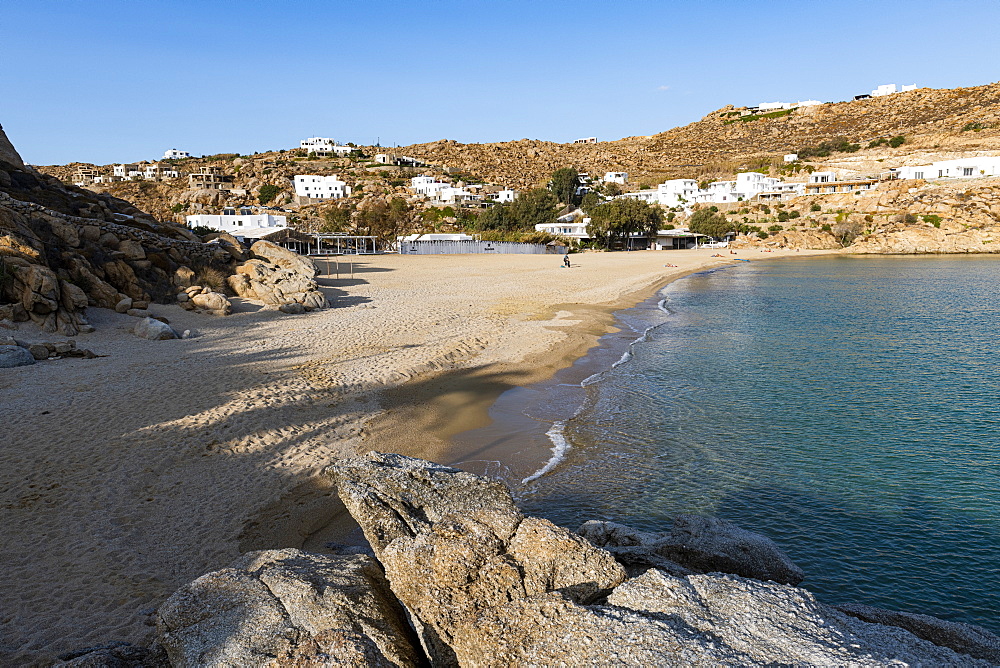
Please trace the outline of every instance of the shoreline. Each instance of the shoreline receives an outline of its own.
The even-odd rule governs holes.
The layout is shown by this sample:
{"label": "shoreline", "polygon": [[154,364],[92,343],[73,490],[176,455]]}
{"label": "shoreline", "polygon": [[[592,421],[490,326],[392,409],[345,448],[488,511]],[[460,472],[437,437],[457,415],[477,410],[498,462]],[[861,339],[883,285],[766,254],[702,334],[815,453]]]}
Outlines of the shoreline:
{"label": "shoreline", "polygon": [[[558,304],[550,307],[548,316],[581,323],[563,331],[568,340],[555,342],[552,347],[560,350],[553,356],[553,349],[543,350],[516,363],[504,364],[499,372],[494,369],[474,369],[469,374],[432,373],[382,392],[379,399],[382,410],[371,417],[366,424],[365,449],[433,459],[433,455],[444,458],[439,463],[462,466],[467,471],[469,453],[455,443],[456,437],[476,432],[495,423],[489,412],[506,392],[547,384],[562,372],[585,360],[598,348],[605,337],[621,331],[621,313],[638,307],[652,299],[669,284],[696,273],[737,264],[737,257],[725,256],[682,268],[628,291],[609,302],[592,304]],[[812,250],[800,251],[783,249],[760,259],[769,260],[782,258],[845,254],[839,250]],[[659,253],[669,260],[671,251],[640,251],[646,253]],[[531,471],[533,476],[547,464],[547,458]],[[432,439],[433,452],[427,452],[427,437]]]}
{"label": "shoreline", "polygon": [[[574,269],[561,269],[556,256],[366,256],[352,259],[354,277],[319,277],[333,309],[290,317],[234,299],[234,315],[219,319],[157,304],[150,308],[178,330],[192,329],[193,338],[158,342],[138,340],[129,331],[134,319],[103,309],[87,310],[97,332],[77,336],[78,344],[102,356],[94,360],[57,360],[4,371],[0,383],[4,401],[0,413],[8,427],[0,437],[0,516],[8,532],[0,554],[6,566],[0,604],[9,614],[0,624],[0,662],[29,663],[113,638],[141,644],[149,638],[148,613],[185,582],[226,565],[247,550],[288,546],[323,551],[326,542],[353,540],[331,485],[318,473],[332,461],[374,448],[431,458],[447,456],[454,435],[489,418],[488,409],[505,390],[548,378],[586,353],[614,324],[614,315],[680,276],[731,262],[704,250],[574,254]],[[13,335],[26,341],[54,339],[25,325]],[[766,258],[807,255],[786,250]],[[52,591],[51,581],[67,583]]]}

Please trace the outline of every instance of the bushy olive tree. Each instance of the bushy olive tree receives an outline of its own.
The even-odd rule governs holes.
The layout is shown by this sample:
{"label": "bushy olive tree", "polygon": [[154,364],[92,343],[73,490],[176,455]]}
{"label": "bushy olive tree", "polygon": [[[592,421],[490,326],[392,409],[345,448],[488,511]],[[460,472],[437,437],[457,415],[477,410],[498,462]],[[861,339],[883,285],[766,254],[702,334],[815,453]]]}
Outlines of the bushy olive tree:
{"label": "bushy olive tree", "polygon": [[619,198],[597,205],[590,213],[591,220],[587,228],[588,236],[605,248],[610,248],[616,243],[636,234],[646,234],[655,233],[663,221],[663,213],[661,209],[639,200],[631,198]]}

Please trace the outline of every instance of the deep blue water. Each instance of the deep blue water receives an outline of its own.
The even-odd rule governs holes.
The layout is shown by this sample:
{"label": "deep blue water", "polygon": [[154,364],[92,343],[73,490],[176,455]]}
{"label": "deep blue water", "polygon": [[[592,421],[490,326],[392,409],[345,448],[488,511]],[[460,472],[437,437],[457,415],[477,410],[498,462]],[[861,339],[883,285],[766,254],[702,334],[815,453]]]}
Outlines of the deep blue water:
{"label": "deep blue water", "polygon": [[693,275],[672,284],[661,294],[666,312],[650,307],[623,313],[627,325],[639,332],[654,325],[646,340],[632,345],[632,359],[608,371],[587,387],[585,408],[566,428],[571,448],[566,459],[550,473],[516,490],[524,510],[573,528],[586,519],[605,518],[648,529],[666,529],[673,514],[694,512],[715,515],[770,536],[807,572],[806,586],[826,602],[854,601],[970,622],[1000,631],[1000,257],[831,257],[759,262]]}

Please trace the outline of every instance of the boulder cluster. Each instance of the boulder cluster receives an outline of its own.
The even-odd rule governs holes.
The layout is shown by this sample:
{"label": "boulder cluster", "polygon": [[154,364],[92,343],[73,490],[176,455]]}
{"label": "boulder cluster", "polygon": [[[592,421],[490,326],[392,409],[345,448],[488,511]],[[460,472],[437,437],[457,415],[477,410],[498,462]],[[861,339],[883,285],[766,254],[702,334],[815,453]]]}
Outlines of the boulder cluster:
{"label": "boulder cluster", "polygon": [[1000,662],[1000,638],[979,627],[856,605],[828,606],[795,585],[804,574],[769,539],[718,520],[684,516],[663,533],[645,532],[606,522],[587,522],[577,533],[520,512],[504,483],[401,455],[374,454],[338,462],[325,469],[370,543],[371,553],[311,554],[294,548],[247,553],[228,567],[202,576],[174,593],[155,613],[159,643],[148,649],[116,644],[64,655],[63,666],[232,666],[510,666],[514,665],[801,666],[989,666]]}
{"label": "boulder cluster", "polygon": [[238,296],[259,300],[266,304],[278,306],[285,312],[296,313],[324,308],[329,305],[315,280],[318,270],[312,260],[267,241],[257,241],[249,248],[250,258],[235,267],[235,273],[227,279],[228,285]]}
{"label": "boulder cluster", "polygon": [[83,358],[92,359],[98,356],[88,349],[77,348],[76,342],[72,340],[53,342],[41,342],[33,343],[16,339],[8,336],[0,336],[0,368],[8,368],[31,365],[40,360],[57,360],[65,358]]}

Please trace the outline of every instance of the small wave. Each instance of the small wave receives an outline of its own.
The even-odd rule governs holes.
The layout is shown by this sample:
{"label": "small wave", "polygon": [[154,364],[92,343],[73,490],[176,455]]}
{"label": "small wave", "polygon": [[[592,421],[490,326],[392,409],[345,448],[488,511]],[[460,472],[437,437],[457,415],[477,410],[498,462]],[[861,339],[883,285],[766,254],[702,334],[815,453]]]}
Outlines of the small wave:
{"label": "small wave", "polygon": [[566,421],[556,421],[553,425],[545,434],[553,444],[552,451],[553,455],[542,468],[522,480],[522,484],[526,484],[539,478],[549,472],[563,460],[570,447],[564,433]]}

